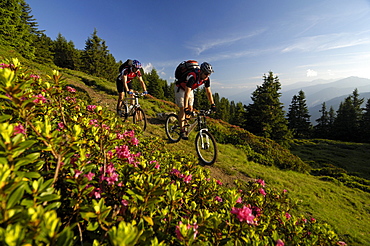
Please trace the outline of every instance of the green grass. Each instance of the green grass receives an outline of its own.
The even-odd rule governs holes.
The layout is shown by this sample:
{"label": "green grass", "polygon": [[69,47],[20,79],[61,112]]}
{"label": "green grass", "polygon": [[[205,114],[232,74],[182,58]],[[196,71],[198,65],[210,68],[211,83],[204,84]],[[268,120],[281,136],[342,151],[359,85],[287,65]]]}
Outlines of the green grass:
{"label": "green grass", "polygon": [[317,167],[328,165],[333,165],[337,167],[342,168],[351,174],[370,180],[370,144],[354,143],[349,143],[330,140],[318,139],[312,140],[296,140],[291,150],[292,153],[298,156],[304,161],[313,163]]}

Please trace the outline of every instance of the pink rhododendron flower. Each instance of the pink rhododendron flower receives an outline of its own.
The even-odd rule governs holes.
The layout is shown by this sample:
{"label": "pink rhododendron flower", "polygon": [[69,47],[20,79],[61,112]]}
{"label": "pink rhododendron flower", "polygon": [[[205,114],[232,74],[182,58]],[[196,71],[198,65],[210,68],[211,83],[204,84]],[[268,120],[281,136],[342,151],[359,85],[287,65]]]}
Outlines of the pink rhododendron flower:
{"label": "pink rhododendron flower", "polygon": [[135,133],[133,130],[129,130],[131,131],[126,131],[124,132],[124,136],[126,136],[132,138],[134,137]]}
{"label": "pink rhododendron flower", "polygon": [[284,242],[280,239],[279,238],[276,242],[276,246],[284,246]]}
{"label": "pink rhododendron flower", "polygon": [[129,202],[127,200],[123,199],[122,198],[121,203],[123,206],[128,206]]}
{"label": "pink rhododendron flower", "polygon": [[285,189],[284,188],[283,193],[287,193],[288,191]]}
{"label": "pink rhododendron flower", "polygon": [[90,172],[86,175],[84,176],[87,177],[88,180],[91,181],[95,175],[94,173]]}
{"label": "pink rhododendron flower", "polygon": [[239,197],[236,202],[237,203],[242,203],[242,199],[243,198]]}
{"label": "pink rhododendron flower", "polygon": [[265,185],[265,181],[261,179],[258,179],[257,182],[258,183],[264,187]]}
{"label": "pink rhododendron flower", "polygon": [[9,64],[1,63],[0,66],[1,69],[8,68],[11,66]]}
{"label": "pink rhododendron flower", "polygon": [[118,181],[118,174],[116,173],[111,174],[108,178],[107,176],[106,180],[108,183],[108,185],[114,185],[115,182]]}
{"label": "pink rhododendron flower", "polygon": [[75,91],[76,93],[76,89],[69,86],[66,87],[67,91],[74,93]]}
{"label": "pink rhododendron flower", "polygon": [[222,202],[223,202],[223,199],[221,197],[217,196],[215,197],[215,201]]}
{"label": "pink rhododendron flower", "polygon": [[185,183],[189,183],[192,179],[192,175],[191,174],[186,176],[185,176],[183,180],[184,180]]}
{"label": "pink rhododendron flower", "polygon": [[82,174],[82,171],[76,170],[75,169],[75,173],[74,177],[77,178],[81,175],[79,174]]}
{"label": "pink rhododendron flower", "polygon": [[95,196],[96,200],[97,199],[101,198],[101,193],[100,188],[96,188],[92,191],[92,195]]}
{"label": "pink rhododendron flower", "polygon": [[172,169],[170,173],[173,174],[178,177],[183,178],[184,177],[183,173],[182,175],[180,171],[176,169]]}
{"label": "pink rhododendron flower", "polygon": [[40,76],[35,74],[31,74],[30,77],[36,79],[34,80],[40,79]]}
{"label": "pink rhododendron flower", "polygon": [[45,103],[47,101],[45,97],[41,94],[34,96],[35,99],[32,101],[35,103]]}
{"label": "pink rhododendron flower", "polygon": [[65,126],[63,122],[59,122],[61,123],[58,123],[59,130],[66,128],[65,127]]}
{"label": "pink rhododendron flower", "polygon": [[131,144],[135,145],[136,147],[139,143],[139,140],[137,138],[133,137],[132,139],[131,137]]}
{"label": "pink rhododendron flower", "polygon": [[123,146],[119,146],[115,147],[117,158],[129,158],[130,156],[130,154],[129,147],[125,145],[121,145]]}
{"label": "pink rhododendron flower", "polygon": [[216,180],[216,182],[218,185],[222,185],[223,184],[220,180]]}
{"label": "pink rhododendron flower", "polygon": [[285,215],[285,217],[289,220],[291,217],[291,215],[287,212]]}
{"label": "pink rhododendron flower", "polygon": [[259,191],[261,195],[262,194],[264,196],[266,196],[266,193],[264,189],[262,188],[261,187]]}
{"label": "pink rhododendron flower", "polygon": [[14,127],[14,133],[13,133],[14,135],[21,134],[26,134],[26,131],[22,124],[18,124],[18,125]]}
{"label": "pink rhododendron flower", "polygon": [[94,111],[95,110],[97,106],[95,105],[88,105],[87,108],[88,111]]}
{"label": "pink rhododendron flower", "polygon": [[254,220],[255,216],[252,214],[252,210],[249,208],[245,206],[242,207],[244,208],[237,208],[233,207],[231,211],[231,213],[236,215],[240,222],[246,221],[249,224],[256,224],[256,222]]}
{"label": "pink rhododendron flower", "polygon": [[337,245],[343,246],[346,246],[347,244],[343,241],[339,241],[338,240]]}

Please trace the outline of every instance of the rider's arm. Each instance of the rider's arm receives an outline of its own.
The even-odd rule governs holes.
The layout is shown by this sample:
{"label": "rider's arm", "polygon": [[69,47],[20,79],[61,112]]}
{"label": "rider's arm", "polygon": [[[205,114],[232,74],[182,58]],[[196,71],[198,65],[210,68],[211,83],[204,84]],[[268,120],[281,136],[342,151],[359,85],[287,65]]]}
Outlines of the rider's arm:
{"label": "rider's arm", "polygon": [[121,78],[122,81],[126,92],[128,92],[129,91],[127,83],[127,75],[122,75]]}
{"label": "rider's arm", "polygon": [[210,87],[205,87],[207,97],[211,105],[214,104],[214,101],[212,93]]}
{"label": "rider's arm", "polygon": [[138,78],[141,83],[141,85],[143,89],[143,91],[147,91],[145,83],[142,77],[143,76],[139,76]]}

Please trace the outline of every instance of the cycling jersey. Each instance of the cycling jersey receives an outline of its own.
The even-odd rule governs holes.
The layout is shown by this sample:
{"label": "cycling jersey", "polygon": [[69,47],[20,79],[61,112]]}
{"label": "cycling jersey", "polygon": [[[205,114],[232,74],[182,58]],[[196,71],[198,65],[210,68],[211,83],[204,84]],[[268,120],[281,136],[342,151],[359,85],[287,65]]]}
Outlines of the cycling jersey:
{"label": "cycling jersey", "polygon": [[206,86],[204,87],[210,87],[210,80],[209,76],[206,80],[200,80],[199,75],[199,71],[198,73],[194,72],[190,72],[187,76],[186,81],[180,83],[178,86],[184,90],[185,90],[185,87],[188,87],[192,89],[193,90],[197,88],[203,84]]}
{"label": "cycling jersey", "polygon": [[120,77],[123,75],[127,76],[127,83],[129,83],[136,77],[140,77],[142,76],[141,73],[139,69],[135,72],[133,72],[131,68],[126,68],[121,72]]}

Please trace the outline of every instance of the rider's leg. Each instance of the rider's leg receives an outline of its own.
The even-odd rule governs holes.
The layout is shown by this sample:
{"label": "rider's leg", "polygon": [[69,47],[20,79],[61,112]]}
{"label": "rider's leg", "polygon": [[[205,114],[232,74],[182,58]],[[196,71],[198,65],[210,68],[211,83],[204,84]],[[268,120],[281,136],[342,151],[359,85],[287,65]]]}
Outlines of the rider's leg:
{"label": "rider's leg", "polygon": [[119,111],[122,105],[122,101],[124,96],[124,93],[123,92],[119,92],[118,94],[117,109],[117,113]]}

